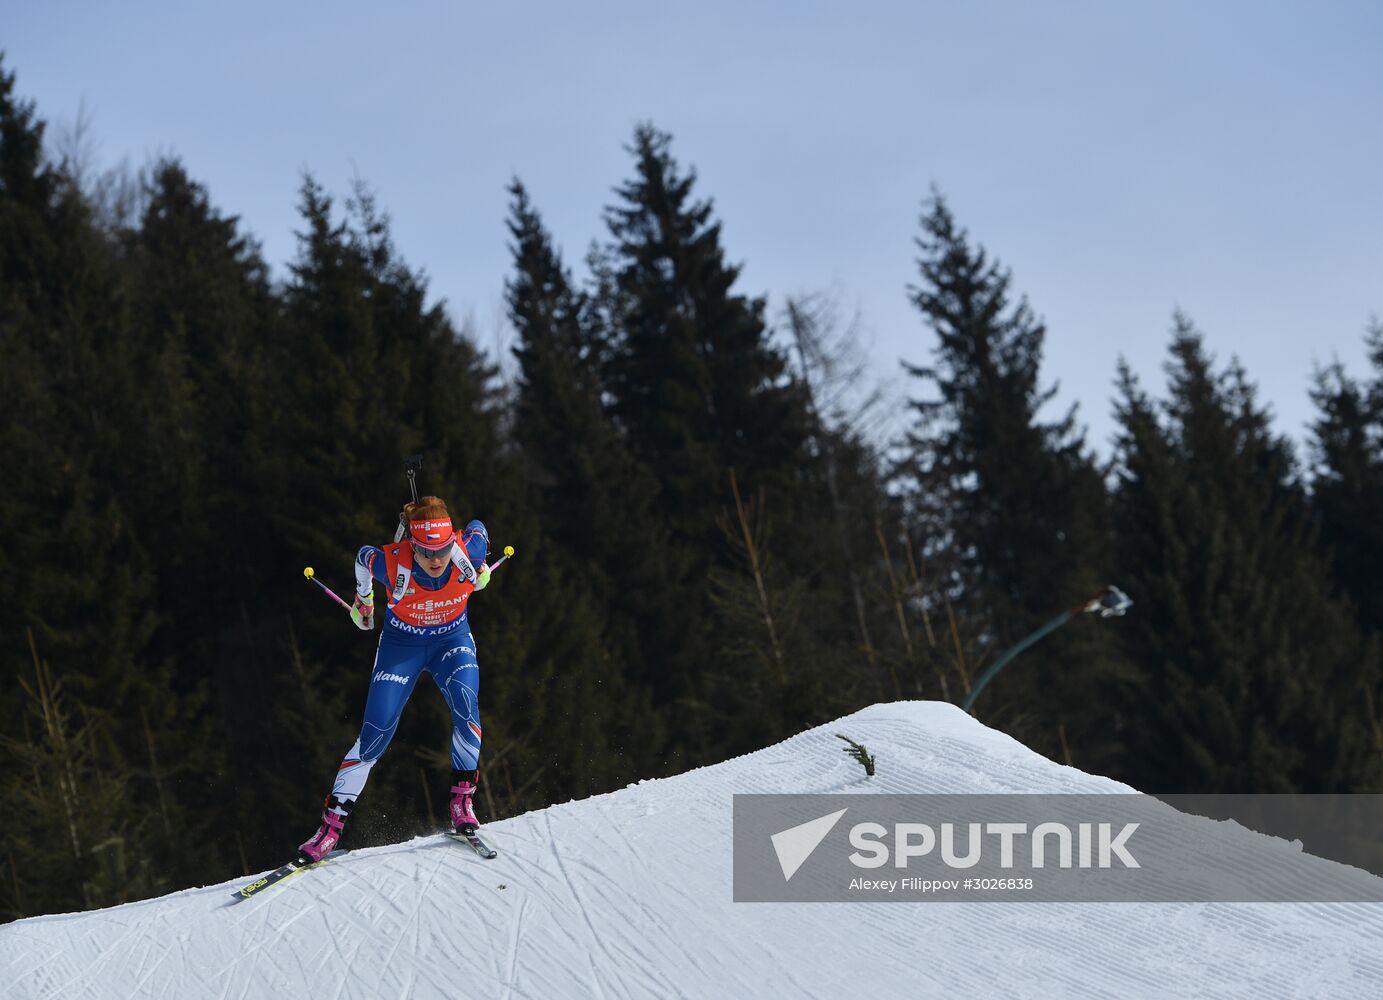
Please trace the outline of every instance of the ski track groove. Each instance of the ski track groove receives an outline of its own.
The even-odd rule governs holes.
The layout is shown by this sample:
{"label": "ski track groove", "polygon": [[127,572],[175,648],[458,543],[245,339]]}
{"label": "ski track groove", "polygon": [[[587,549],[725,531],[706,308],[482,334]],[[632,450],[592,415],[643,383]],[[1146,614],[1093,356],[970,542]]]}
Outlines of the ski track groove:
{"label": "ski track groove", "polygon": [[[258,973],[260,958],[267,944],[284,936],[285,931],[300,920],[307,916],[309,908],[301,905],[297,912],[280,925],[273,927],[262,926],[255,944],[248,951],[248,955],[251,959],[251,973]],[[265,925],[269,924],[275,909],[286,905],[289,897],[279,896],[263,900],[269,905],[264,907],[263,920]],[[252,975],[244,977],[245,991],[241,993],[241,1000],[245,999],[248,990],[256,981],[256,977]],[[247,956],[243,954],[232,961],[226,971],[230,971]],[[301,889],[296,881],[300,876],[295,876],[294,890]],[[245,903],[254,902],[248,899]]]}
{"label": "ski track groove", "polygon": [[436,881],[437,874],[446,864],[449,859],[444,855],[440,854],[426,889],[419,894],[418,903],[413,915],[413,929],[409,943],[412,960],[406,970],[406,978],[401,996],[408,997],[413,995],[413,986],[416,981],[416,972],[421,966],[420,945],[423,932],[423,905],[427,898],[428,891]]}
{"label": "ski track groove", "polygon": [[[187,951],[187,947],[189,935],[181,929],[177,929],[178,953],[179,961],[178,966],[179,970],[186,971],[189,967],[189,963]],[[210,992],[210,985],[199,980],[198,985],[201,991],[208,993]]]}
{"label": "ski track groove", "polygon": [[[422,903],[427,901],[427,892],[419,895],[419,907],[415,913],[417,928],[413,943],[414,961],[408,971],[410,983],[415,983],[420,979],[424,980],[436,990],[436,995],[443,998],[455,995],[457,989],[455,982],[448,982],[444,974],[439,978],[434,968],[435,964],[431,957],[424,958],[420,953],[422,934]],[[456,868],[456,855],[441,849],[438,853],[437,863],[427,887],[430,890],[437,877],[445,871]],[[449,911],[451,903],[443,903],[443,909]],[[405,997],[413,997],[412,991],[400,994]],[[441,845],[443,847],[450,846],[449,842]],[[451,921],[447,921],[448,928]]]}
{"label": "ski track groove", "polygon": [[[590,918],[563,863],[558,842],[552,827],[552,810],[545,810],[541,814],[549,835],[548,841],[551,854],[557,865],[558,871],[566,885],[569,894],[588,930],[590,938],[596,947],[608,957],[599,933]],[[589,950],[585,954],[591,977],[591,984],[595,995],[602,998],[606,997],[601,975],[591,958]]]}
{"label": "ski track groove", "polygon": [[[326,936],[330,942],[332,950],[340,960],[340,968],[337,972],[339,980],[335,995],[335,1000],[341,1000],[344,994],[346,986],[349,980],[349,971],[353,965],[354,958],[359,955],[369,937],[362,935],[358,935],[350,959],[347,959],[341,947],[340,935],[328,932]],[[318,964],[318,979],[327,970],[330,960],[330,954],[324,948],[320,954],[320,960]]]}
{"label": "ski track groove", "polygon": [[[647,885],[658,885],[665,894],[670,893],[685,903],[688,909],[693,912],[705,902],[692,891],[670,881],[658,882],[659,875],[649,866],[642,853],[635,849],[629,849],[628,855],[648,877],[642,884]],[[669,939],[675,940],[677,936],[677,929],[668,927],[666,920],[654,911],[646,911],[644,915],[651,918]],[[705,978],[709,975],[699,957],[699,950],[692,949],[684,953],[692,969]]]}
{"label": "ski track groove", "polygon": [[510,924],[508,939],[508,956],[504,996],[507,1000],[515,992],[518,975],[518,955],[523,939],[523,928],[531,902],[526,894],[520,902],[518,912]]}
{"label": "ski track groove", "polygon": [[[376,966],[379,972],[375,992],[382,990],[394,955],[405,940],[410,941],[413,960],[405,970],[409,985],[402,995],[411,996],[411,984],[417,981],[417,972],[421,965],[417,946],[421,931],[421,910],[446,859],[438,858],[425,887],[416,894],[416,900],[411,908],[401,905],[397,897],[406,894],[408,886],[416,884],[417,870],[396,864],[391,856],[381,864],[386,871],[397,871],[401,877],[386,881],[388,885],[397,887],[394,893],[379,890],[367,884],[364,875],[351,869],[365,869],[359,858],[355,866],[343,864],[317,902],[324,904],[341,894],[347,897],[357,893],[365,897],[366,906],[371,901],[384,901],[398,916],[400,929],[411,921],[416,926],[411,934],[396,934],[388,957]],[[335,1000],[343,1000],[351,983],[350,973],[367,942],[386,932],[378,923],[369,923],[358,915],[349,898],[331,911],[331,919],[348,923],[355,934],[355,946],[348,960],[344,955],[334,928],[326,932],[333,950],[342,961],[340,969],[336,970],[337,984]],[[322,948],[318,969],[327,968],[332,957]],[[431,985],[438,986],[435,980],[428,978]]]}
{"label": "ski track groove", "polygon": [[144,979],[145,970],[148,964],[148,960],[154,946],[152,940],[145,935],[140,935],[143,939],[144,948],[138,965],[134,973],[140,980],[136,985],[135,989],[138,990]]}
{"label": "ski track groove", "polygon": [[[126,940],[139,932],[139,923],[136,919],[110,946],[101,945],[101,950],[94,964],[97,970],[109,961],[113,955],[120,953]],[[58,987],[59,991],[49,996],[65,996],[67,988],[81,978],[90,974],[92,970],[87,970],[74,968],[72,978]],[[95,928],[108,924],[119,927],[120,924],[108,917],[102,916],[92,925],[93,929],[88,936],[89,939],[95,939],[97,935]]]}
{"label": "ski track groove", "polygon": [[144,961],[147,962],[148,955],[158,946],[160,952],[159,957],[148,970],[140,976],[133,989],[133,995],[139,995],[148,979],[157,971],[159,967],[172,951],[172,947],[157,944],[149,940],[149,947],[146,951]]}
{"label": "ski track groove", "polygon": [[[627,877],[609,878],[602,869],[578,855],[570,858],[573,868],[591,873],[586,882],[606,912],[632,914],[632,924],[611,924],[605,936],[608,952],[626,956],[630,961],[625,964],[642,975],[648,996],[686,996],[680,985],[669,977],[664,967],[669,956],[652,949],[654,933],[661,923],[650,897],[662,895],[663,885],[659,880],[644,884],[638,896],[629,894]],[[601,842],[601,853],[612,865],[625,861],[636,852],[629,845],[627,835],[613,836],[621,828],[617,818],[601,815],[593,826],[596,831],[609,831],[611,835]]]}
{"label": "ski track groove", "polygon": [[[21,953],[21,958],[32,956],[34,961],[22,970],[7,970],[0,973],[0,981],[22,981],[26,978],[37,975],[41,969],[47,964],[46,956],[41,956],[40,950],[47,950],[47,942],[35,935],[23,934],[14,934],[18,941],[33,941],[32,951]],[[11,924],[9,928],[14,928],[15,924]]]}
{"label": "ski track groove", "polygon": [[[573,983],[582,982],[575,974],[575,961],[584,958],[591,975],[596,975],[590,959],[591,948],[575,934],[571,922],[551,922],[550,915],[570,908],[569,902],[557,894],[558,874],[537,859],[547,856],[552,845],[533,840],[535,858],[516,848],[505,856],[510,858],[515,876],[519,876],[539,898],[535,898],[533,908],[538,911],[539,921],[529,917],[529,925],[536,923],[552,937],[548,949],[539,951],[530,970],[537,982],[534,987],[537,997],[556,995],[555,985],[548,982],[555,969],[568,975]],[[563,954],[561,944],[570,954],[571,962],[567,967],[556,968]],[[578,995],[589,996],[592,990],[586,986]]]}
{"label": "ski track groove", "polygon": [[233,959],[226,971],[233,977],[237,967],[245,958],[249,958],[249,974],[242,977],[238,1000],[244,1000],[251,986],[255,980],[254,973],[258,971],[259,957],[265,942],[269,940],[268,927],[271,919],[272,907],[278,900],[269,898],[263,901],[267,904],[260,915],[259,933],[255,939],[257,943],[245,953]]}
{"label": "ski track groove", "polygon": [[[340,961],[342,971],[350,969],[354,958],[362,949],[365,938],[358,936],[351,960],[347,958],[341,947],[340,935],[328,932],[327,937],[331,947],[329,951],[325,948],[320,951],[315,972],[317,977],[321,977],[328,969],[332,951]],[[338,987],[336,998],[340,1000],[342,990]],[[345,978],[343,974],[341,983],[345,984]],[[351,918],[354,924],[353,914]]]}
{"label": "ski track groove", "polygon": [[[418,893],[413,911],[409,920],[417,920],[417,927],[421,928],[421,914],[424,904],[427,900],[427,889],[430,889],[445,861],[445,857],[439,857],[436,864],[432,868],[426,887]],[[384,972],[387,971],[405,935],[396,935],[392,946],[388,954],[380,965],[381,973],[380,981],[382,986]],[[413,946],[413,955],[417,954],[416,939]],[[411,936],[415,938],[419,931],[415,930]],[[343,983],[348,980],[343,976]]]}
{"label": "ski track groove", "polygon": [[[601,938],[602,949],[608,955],[620,957],[626,961],[615,963],[615,967],[641,973],[647,986],[653,987],[645,995],[663,996],[686,995],[658,969],[655,961],[658,956],[651,956],[640,943],[648,939],[650,930],[649,911],[647,903],[605,891],[602,880],[598,878],[590,883],[590,889],[605,906],[606,911],[631,913],[631,908],[624,904],[633,903],[632,911],[636,916],[637,934],[621,933],[621,928],[612,928]],[[593,869],[598,876],[598,869]]]}

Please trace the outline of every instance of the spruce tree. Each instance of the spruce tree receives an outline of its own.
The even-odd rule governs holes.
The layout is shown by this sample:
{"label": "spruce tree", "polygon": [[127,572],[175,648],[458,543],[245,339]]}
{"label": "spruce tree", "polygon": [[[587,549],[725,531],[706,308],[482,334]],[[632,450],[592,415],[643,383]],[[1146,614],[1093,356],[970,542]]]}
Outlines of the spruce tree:
{"label": "spruce tree", "polygon": [[[1041,359],[1046,330],[1024,299],[1013,301],[1012,276],[958,226],[944,199],[936,193],[927,205],[918,239],[920,283],[911,289],[913,302],[936,337],[930,366],[904,365],[929,393],[911,404],[916,420],[906,439],[900,473],[909,490],[911,530],[943,573],[961,614],[982,637],[982,657],[991,659],[1054,616],[1092,596],[1104,582],[1105,496],[1100,473],[1075,422],[1075,408],[1051,422],[1041,416],[1058,389],[1041,385]],[[1098,634],[1079,620],[1028,651],[987,689],[979,707],[988,717],[1048,753],[1058,753],[1063,726],[1083,730],[1075,741],[1087,766],[1100,759],[1101,723],[1069,707],[1089,702],[1108,670]]]}
{"label": "spruce tree", "polygon": [[616,190],[621,202],[607,210],[616,282],[613,316],[615,343],[607,374],[614,414],[627,429],[637,454],[654,470],[662,487],[658,506],[683,541],[715,546],[714,513],[728,493],[727,470],[736,469],[747,487],[784,485],[802,452],[808,428],[803,393],[786,375],[786,358],[769,340],[762,299],[748,299],[733,290],[740,269],[726,261],[712,203],[694,199],[695,172],[682,172],[670,152],[671,137],[646,124],[636,129],[631,153],[635,160],[635,177]]}
{"label": "spruce tree", "polygon": [[[659,607],[660,581],[667,575],[661,561],[669,556],[663,533],[651,514],[657,487],[647,469],[633,457],[622,434],[604,410],[599,366],[604,347],[597,334],[590,297],[575,287],[523,185],[512,183],[510,229],[515,269],[506,286],[509,314],[519,340],[513,351],[519,363],[514,429],[524,468],[535,496],[545,562],[561,576],[580,581],[582,622],[557,626],[552,636],[586,636],[586,644],[567,649],[560,658],[569,677],[575,668],[603,679],[606,724],[632,765],[640,761],[655,772],[663,765],[648,712],[625,712],[621,694],[626,680],[633,684],[635,699],[665,648],[657,626],[675,609]],[[545,632],[559,623],[544,622]]]}
{"label": "spruce tree", "polygon": [[[154,895],[172,888],[171,872],[155,852],[144,849],[151,819],[123,806],[126,795],[134,794],[127,769],[112,768],[103,748],[108,738],[105,720],[93,717],[80,702],[72,701],[40,652],[30,629],[26,634],[33,660],[29,676],[18,679],[24,697],[5,703],[17,710],[11,722],[18,736],[0,732],[0,746],[12,764],[0,781],[6,818],[5,853],[11,876],[0,895],[0,914],[12,918],[53,911],[74,910],[119,903]],[[92,815],[103,817],[100,826],[92,826]]]}
{"label": "spruce tree", "polygon": [[[170,661],[186,720],[203,734],[202,741],[169,741],[174,719],[154,719],[149,728],[168,742],[161,753],[151,746],[165,785],[179,789],[180,808],[167,826],[176,843],[202,843],[223,802],[232,801],[230,761],[254,761],[259,744],[241,721],[262,713],[268,688],[263,681],[282,667],[247,628],[247,596],[256,588],[255,567],[271,564],[276,554],[266,541],[261,512],[243,498],[261,494],[258,456],[274,444],[263,419],[274,375],[267,355],[277,330],[267,271],[256,244],[242,232],[236,219],[224,217],[211,206],[209,194],[176,160],[164,160],[150,171],[139,228],[125,236],[126,267],[140,377],[157,382],[160,391],[139,393],[128,417],[138,421],[146,447],[126,450],[126,495],[137,497],[136,530],[153,551],[164,621],[151,639],[151,652]],[[243,864],[237,844],[224,844],[218,860],[224,874],[239,873]],[[225,539],[237,538],[236,571],[227,571]],[[189,860],[205,873],[213,861],[204,856]],[[215,742],[205,753],[193,752],[208,739]]]}
{"label": "spruce tree", "polygon": [[1383,558],[1383,523],[1377,514],[1383,507],[1383,324],[1372,322],[1365,340],[1373,374],[1363,382],[1349,376],[1338,363],[1316,373],[1312,395],[1318,411],[1310,444],[1313,459],[1312,504],[1320,523],[1322,543],[1329,554],[1334,583],[1355,605],[1360,626],[1372,636],[1383,632],[1383,586],[1379,580],[1378,566]]}
{"label": "spruce tree", "polygon": [[[662,546],[650,514],[658,489],[647,469],[633,457],[625,439],[603,408],[600,362],[605,350],[592,321],[589,296],[575,288],[522,184],[513,183],[510,224],[515,274],[505,285],[510,317],[519,339],[514,351],[520,367],[515,404],[515,434],[540,497],[544,530],[570,554],[602,603],[608,603],[629,587],[652,582],[645,564]],[[604,568],[613,547],[623,554],[617,570]]]}
{"label": "spruce tree", "polygon": [[1145,791],[1230,792],[1332,792],[1376,790],[1382,772],[1365,703],[1380,680],[1378,652],[1357,630],[1346,607],[1334,599],[1289,444],[1274,433],[1242,368],[1234,364],[1217,374],[1191,321],[1178,315],[1168,362],[1169,399],[1160,407],[1146,396],[1126,368],[1121,373],[1115,506],[1121,573],[1137,609],[1122,631],[1127,659],[1138,671],[1138,689],[1127,720],[1129,757],[1122,776]]}
{"label": "spruce tree", "polygon": [[612,241],[595,255],[598,314],[609,349],[602,380],[609,406],[635,457],[651,471],[659,486],[655,510],[671,535],[661,590],[665,609],[654,633],[666,651],[649,678],[658,704],[669,707],[683,724],[683,751],[694,764],[717,758],[733,744],[712,731],[728,707],[705,674],[718,652],[708,601],[707,578],[713,567],[731,568],[734,555],[716,521],[731,502],[731,473],[750,496],[766,490],[770,505],[780,503],[794,487],[810,425],[804,393],[787,375],[785,357],[773,344],[764,319],[764,303],[734,291],[740,268],[727,262],[711,203],[694,197],[695,173],[682,171],[670,153],[670,137],[645,124],[636,129],[632,145],[635,176],[617,189],[618,201],[605,212]]}
{"label": "spruce tree", "polygon": [[[116,239],[98,227],[72,177],[42,161],[42,126],[31,105],[14,99],[14,75],[0,72],[0,348],[6,360],[3,388],[11,393],[0,435],[0,459],[11,479],[0,513],[8,542],[0,589],[11,623],[0,646],[7,696],[23,701],[14,686],[40,656],[54,688],[62,690],[84,754],[101,762],[110,785],[124,785],[125,793],[100,815],[100,828],[79,830],[71,876],[93,886],[96,842],[107,845],[108,857],[128,860],[106,869],[105,887],[90,897],[93,903],[117,902],[140,890],[130,871],[166,846],[176,810],[151,730],[169,720],[162,733],[193,758],[207,744],[192,722],[195,712],[172,682],[172,664],[150,645],[159,621],[154,549],[139,534],[140,498],[131,487],[128,463],[151,445],[138,403],[151,387],[141,368]],[[7,737],[33,749],[35,737],[14,717],[5,726]],[[33,759],[54,762],[71,758],[56,750]]]}

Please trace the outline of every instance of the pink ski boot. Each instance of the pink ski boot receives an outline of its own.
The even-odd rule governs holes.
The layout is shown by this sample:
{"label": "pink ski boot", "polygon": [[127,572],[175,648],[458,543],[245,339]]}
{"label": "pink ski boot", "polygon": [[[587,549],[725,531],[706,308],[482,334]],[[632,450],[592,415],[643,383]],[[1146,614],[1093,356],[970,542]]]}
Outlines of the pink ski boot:
{"label": "pink ski boot", "polygon": [[323,812],[320,826],[314,835],[299,848],[301,856],[314,863],[322,860],[337,847],[343,835],[346,813],[337,813],[336,808],[346,808],[349,804],[336,799],[333,795],[328,800],[327,807]]}
{"label": "pink ski boot", "polygon": [[453,832],[472,833],[479,825],[472,803],[473,797],[477,787],[478,771],[454,771],[454,783],[451,789],[450,816]]}

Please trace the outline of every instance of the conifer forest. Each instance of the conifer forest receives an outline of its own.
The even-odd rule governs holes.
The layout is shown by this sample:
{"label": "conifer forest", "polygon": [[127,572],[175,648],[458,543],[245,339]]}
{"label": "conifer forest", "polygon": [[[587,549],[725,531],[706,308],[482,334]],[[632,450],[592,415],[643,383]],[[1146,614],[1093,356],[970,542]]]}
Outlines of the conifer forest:
{"label": "conifer forest", "polygon": [[[861,360],[824,296],[772,301],[747,285],[690,149],[652,122],[631,129],[624,175],[609,178],[607,204],[590,205],[590,253],[564,260],[521,176],[507,190],[510,267],[503,292],[514,356],[500,360],[433,298],[366,182],[341,193],[300,178],[296,259],[272,274],[254,234],[174,155],[133,174],[82,175],[48,146],[43,113],[24,93],[22,69],[0,61],[0,690],[0,919],[95,908],[280,865],[314,826],[334,770],[358,733],[378,632],[362,633],[302,572],[348,595],[358,547],[391,541],[408,490],[403,457],[421,452],[420,489],[445,499],[459,527],[474,516],[516,554],[470,604],[486,729],[477,809],[490,820],[723,761],[875,703],[916,698],[964,705],[987,666],[1046,622],[1117,585],[1134,603],[1123,618],[1080,614],[1016,658],[974,697],[972,714],[1050,758],[1154,792],[1383,792],[1383,324],[1359,317],[1372,367],[1310,372],[1315,420],[1304,442],[1283,436],[1247,372],[1185,313],[1166,316],[1165,380],[1110,371],[1118,441],[1101,456],[1041,365],[1048,331],[1002,254],[955,216],[942,190],[917,190],[913,282],[917,348],[907,359],[906,433],[879,441],[841,399]],[[449,770],[447,705],[423,683],[353,816],[352,847],[392,842],[442,827]]]}

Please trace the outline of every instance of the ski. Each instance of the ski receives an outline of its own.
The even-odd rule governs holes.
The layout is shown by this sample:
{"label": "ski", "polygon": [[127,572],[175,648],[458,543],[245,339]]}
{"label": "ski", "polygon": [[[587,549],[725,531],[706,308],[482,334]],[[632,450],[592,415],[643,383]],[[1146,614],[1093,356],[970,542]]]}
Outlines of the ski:
{"label": "ski", "polygon": [[467,844],[481,857],[487,860],[491,860],[497,858],[497,852],[487,844],[473,831],[446,831],[444,835],[456,842]]}
{"label": "ski", "polygon": [[[308,869],[317,867],[328,863],[328,858],[316,862],[306,861],[301,857],[249,883],[232,893],[232,899],[237,902],[257,894],[291,876]],[[345,852],[332,852],[336,854]]]}

